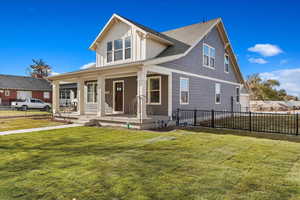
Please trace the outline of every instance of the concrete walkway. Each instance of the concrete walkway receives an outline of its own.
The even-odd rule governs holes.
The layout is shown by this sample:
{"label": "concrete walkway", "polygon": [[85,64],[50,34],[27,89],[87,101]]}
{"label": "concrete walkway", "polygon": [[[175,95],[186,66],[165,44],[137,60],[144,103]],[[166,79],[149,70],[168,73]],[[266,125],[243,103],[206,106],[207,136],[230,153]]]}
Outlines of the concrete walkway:
{"label": "concrete walkway", "polygon": [[37,128],[27,129],[15,130],[0,132],[0,135],[17,134],[20,133],[26,133],[40,131],[50,130],[66,128],[75,127],[84,126],[81,124],[67,124],[69,125],[64,125],[48,127]]}

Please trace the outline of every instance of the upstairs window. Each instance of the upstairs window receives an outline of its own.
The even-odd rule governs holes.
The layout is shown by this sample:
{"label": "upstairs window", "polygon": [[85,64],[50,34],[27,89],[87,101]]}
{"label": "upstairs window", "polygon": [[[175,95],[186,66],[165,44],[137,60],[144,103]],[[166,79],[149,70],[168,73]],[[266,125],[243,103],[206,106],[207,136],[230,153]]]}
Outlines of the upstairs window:
{"label": "upstairs window", "polygon": [[161,104],[161,77],[159,76],[154,76],[152,77],[148,77],[148,103],[151,104]]}
{"label": "upstairs window", "polygon": [[187,78],[180,78],[180,104],[188,104],[189,102],[189,79]]}
{"label": "upstairs window", "polygon": [[109,63],[113,61],[117,61],[131,58],[131,51],[132,47],[131,40],[131,36],[129,36],[124,39],[119,39],[112,41],[107,42],[107,63]]}
{"label": "upstairs window", "polygon": [[112,42],[111,41],[107,43],[107,63],[111,62],[112,60]]}
{"label": "upstairs window", "polygon": [[240,101],[240,89],[238,86],[236,89],[236,102],[239,103]]}
{"label": "upstairs window", "polygon": [[220,83],[216,83],[215,86],[215,102],[216,104],[220,104],[221,102],[221,87]]}
{"label": "upstairs window", "polygon": [[122,60],[123,58],[123,43],[122,39],[117,39],[119,40],[114,40],[114,61]]}
{"label": "upstairs window", "polygon": [[226,53],[224,56],[224,71],[227,73],[229,73],[229,57]]}
{"label": "upstairs window", "polygon": [[129,36],[130,37],[126,37],[125,40],[125,59],[130,59],[131,57],[131,37]]}
{"label": "upstairs window", "polygon": [[213,68],[214,70],[215,66],[215,49],[206,44],[203,44],[203,66],[211,68]]}

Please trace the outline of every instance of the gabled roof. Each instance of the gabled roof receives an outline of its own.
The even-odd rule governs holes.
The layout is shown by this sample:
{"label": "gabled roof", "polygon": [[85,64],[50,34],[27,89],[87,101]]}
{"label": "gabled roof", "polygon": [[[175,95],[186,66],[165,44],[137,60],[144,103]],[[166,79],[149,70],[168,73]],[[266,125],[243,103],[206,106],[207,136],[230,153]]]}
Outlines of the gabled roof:
{"label": "gabled roof", "polygon": [[44,79],[24,76],[6,75],[1,75],[0,73],[0,89],[14,89],[21,90],[40,91],[50,91],[52,90],[51,83],[48,81]]}
{"label": "gabled roof", "polygon": [[[155,64],[159,64],[175,60],[185,56],[214,28],[216,28],[220,34],[221,39],[224,43],[225,48],[228,52],[236,73],[241,83],[245,83],[241,73],[234,53],[229,40],[223,23],[220,17],[206,22],[194,24],[171,30],[163,32],[159,32],[126,18],[116,14],[113,15],[101,31],[95,40],[90,47],[90,49],[95,50],[98,42],[102,36],[109,28],[114,22],[114,19],[120,20],[132,26],[134,26],[140,31],[144,33],[149,35],[150,37],[154,37],[162,42],[164,42],[168,45],[166,49],[161,52],[160,54],[153,58],[145,60],[138,61],[145,65]],[[89,70],[82,70],[83,73]],[[75,72],[77,73],[81,71]]]}
{"label": "gabled roof", "polygon": [[174,44],[172,43],[173,42],[167,39],[171,39],[158,32],[152,29],[137,23],[130,20],[117,14],[113,14],[109,21],[108,21],[104,27],[100,32],[89,48],[92,50],[95,50],[97,45],[97,42],[101,40],[102,37],[109,28],[115,21],[115,20],[119,20],[131,26],[135,26],[139,31],[145,34],[149,35],[149,37],[152,37],[157,40],[168,45]]}

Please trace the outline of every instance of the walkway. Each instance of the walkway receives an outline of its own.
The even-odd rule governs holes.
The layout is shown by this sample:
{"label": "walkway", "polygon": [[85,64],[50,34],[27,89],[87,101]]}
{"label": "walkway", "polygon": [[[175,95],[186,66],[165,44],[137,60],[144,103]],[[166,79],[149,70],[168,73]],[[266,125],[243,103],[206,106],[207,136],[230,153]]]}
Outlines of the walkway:
{"label": "walkway", "polygon": [[82,124],[67,124],[69,125],[64,125],[48,127],[37,128],[27,129],[15,130],[0,132],[0,135],[17,134],[20,133],[26,133],[40,131],[50,130],[66,128],[76,127],[83,126]]}

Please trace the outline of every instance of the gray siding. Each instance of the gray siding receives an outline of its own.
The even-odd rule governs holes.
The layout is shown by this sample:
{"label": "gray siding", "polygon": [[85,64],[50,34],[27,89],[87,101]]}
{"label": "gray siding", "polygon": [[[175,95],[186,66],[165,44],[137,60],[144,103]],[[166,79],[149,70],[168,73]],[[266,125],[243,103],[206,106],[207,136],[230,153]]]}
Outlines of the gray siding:
{"label": "gray siding", "polygon": [[[112,113],[113,109],[113,81],[120,80],[124,80],[124,113],[127,114],[136,114],[137,108],[137,102],[136,98],[137,92],[137,77],[135,76],[131,76],[133,77],[129,77],[110,79],[106,79],[105,83],[106,93],[105,97],[106,105],[106,112],[108,113]],[[161,101],[161,105],[147,105],[147,113],[150,115],[167,115],[168,113],[168,77],[163,75],[154,75],[157,76],[162,76],[161,80],[162,82]]]}
{"label": "gray siding", "polygon": [[[188,109],[203,109],[208,110],[212,109],[219,110],[231,110],[231,96],[235,98],[237,85],[227,83],[219,82],[221,85],[221,104],[215,104],[215,85],[216,81],[200,78],[193,76],[188,76],[176,73],[173,73],[172,86],[172,108],[174,112],[177,108]],[[224,58],[225,52],[223,43],[216,28],[214,28],[211,32],[190,51],[185,57],[169,62],[160,64],[165,67],[208,77],[238,83],[236,75],[230,61],[229,73],[225,73],[224,68]],[[205,43],[215,48],[216,55],[215,56],[215,69],[211,69],[203,66],[203,44]],[[180,105],[180,77],[185,77],[189,78],[190,96],[189,105]],[[236,112],[240,110],[240,105],[234,101],[233,108]]]}
{"label": "gray siding", "polygon": [[[218,32],[216,28],[215,28],[201,41],[184,57],[177,60],[161,64],[162,66],[183,71],[206,76],[228,81],[237,82],[237,79],[232,67],[232,64],[230,63],[229,73],[224,73],[224,55],[225,53],[224,46],[221,40]],[[216,54],[215,69],[211,69],[203,66],[203,42],[215,48]]]}
{"label": "gray siding", "polygon": [[[231,111],[231,96],[235,97],[236,85],[228,84],[200,78],[174,73],[172,75],[173,79],[172,82],[173,88],[173,92],[172,101],[173,113],[177,108],[184,109],[196,109],[209,110],[213,109],[221,111]],[[189,104],[185,105],[180,105],[180,77],[189,78]],[[221,83],[221,104],[215,104],[215,83]],[[240,111],[240,105],[234,101],[233,106],[234,111]]]}

